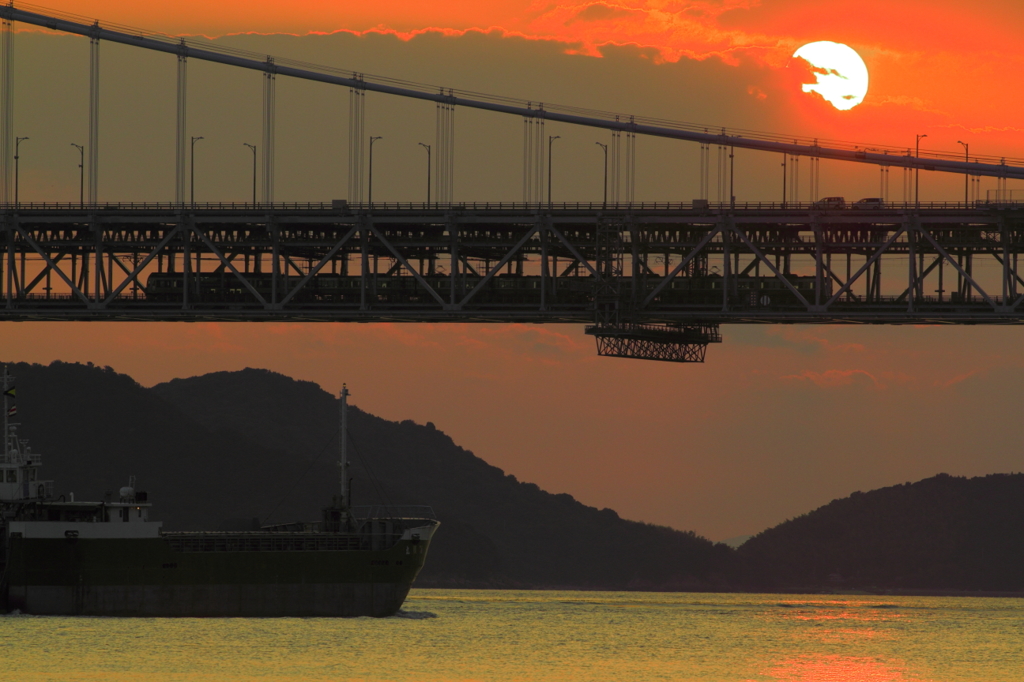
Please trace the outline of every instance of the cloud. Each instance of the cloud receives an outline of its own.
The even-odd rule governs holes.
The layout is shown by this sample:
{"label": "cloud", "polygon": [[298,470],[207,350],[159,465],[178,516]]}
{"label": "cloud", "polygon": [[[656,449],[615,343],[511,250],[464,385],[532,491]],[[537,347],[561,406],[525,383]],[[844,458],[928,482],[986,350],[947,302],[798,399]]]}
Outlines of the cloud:
{"label": "cloud", "polygon": [[634,15],[643,14],[641,10],[630,9],[618,6],[614,6],[600,2],[590,5],[576,14],[570,21],[570,23],[574,21],[601,21]]}
{"label": "cloud", "polygon": [[961,383],[976,376],[981,373],[981,370],[970,370],[972,371],[965,372],[948,379],[940,379],[933,382],[933,386],[941,388],[949,388]]}
{"label": "cloud", "polygon": [[538,359],[544,362],[554,362],[567,357],[585,353],[589,356],[593,351],[592,344],[575,336],[571,336],[548,327],[518,324],[482,328],[475,336],[478,341],[486,341],[492,350],[496,349],[528,359]]}
{"label": "cloud", "polygon": [[823,353],[862,353],[867,349],[863,344],[849,341],[835,342],[827,338],[816,335],[817,331],[798,327],[742,326],[737,325],[726,327],[727,339],[728,343],[738,343],[767,348],[786,348],[805,355],[815,355]]}
{"label": "cloud", "polygon": [[810,370],[806,370],[794,375],[785,375],[779,378],[785,381],[800,383],[808,382],[822,388],[834,388],[854,385],[861,386],[869,386],[876,389],[882,389],[886,387],[872,374],[864,370],[829,370],[820,373]]}

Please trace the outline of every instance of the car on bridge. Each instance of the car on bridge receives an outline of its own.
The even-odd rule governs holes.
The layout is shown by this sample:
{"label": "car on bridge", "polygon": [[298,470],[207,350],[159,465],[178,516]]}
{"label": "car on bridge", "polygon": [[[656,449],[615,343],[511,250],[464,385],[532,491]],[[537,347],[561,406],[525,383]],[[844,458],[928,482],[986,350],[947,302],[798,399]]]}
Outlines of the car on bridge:
{"label": "car on bridge", "polygon": [[813,208],[824,209],[845,209],[847,205],[844,197],[838,196],[834,196],[832,197],[826,197],[813,203]]}
{"label": "car on bridge", "polygon": [[859,200],[852,205],[852,208],[857,209],[885,209],[885,203],[884,198],[874,197],[872,198],[863,198]]}

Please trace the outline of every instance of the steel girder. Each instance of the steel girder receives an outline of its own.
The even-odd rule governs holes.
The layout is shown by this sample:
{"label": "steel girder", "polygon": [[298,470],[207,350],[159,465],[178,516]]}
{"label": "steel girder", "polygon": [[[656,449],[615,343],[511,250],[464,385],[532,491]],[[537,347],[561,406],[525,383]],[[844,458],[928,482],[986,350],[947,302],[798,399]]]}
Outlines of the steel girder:
{"label": "steel girder", "polygon": [[687,208],[479,208],[469,207],[332,210],[328,208],[36,208],[2,212],[0,275],[0,320],[231,320],[533,322],[703,324],[737,323],[1014,324],[1023,321],[1024,282],[1017,266],[1024,244],[1024,211],[1015,208],[934,207],[871,211],[762,208],[699,210]]}

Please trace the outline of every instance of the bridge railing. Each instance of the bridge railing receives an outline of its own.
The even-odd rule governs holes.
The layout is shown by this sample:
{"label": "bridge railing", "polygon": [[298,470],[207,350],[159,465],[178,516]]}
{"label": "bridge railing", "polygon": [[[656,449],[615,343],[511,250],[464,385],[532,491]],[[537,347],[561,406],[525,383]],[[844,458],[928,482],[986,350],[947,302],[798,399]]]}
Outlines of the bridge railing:
{"label": "bridge railing", "polygon": [[856,213],[860,210],[880,211],[947,210],[989,210],[995,208],[1024,208],[1024,195],[1015,195],[1012,200],[983,200],[972,202],[890,202],[883,205],[862,209],[851,204],[841,208],[825,205],[820,202],[688,202],[633,202],[629,203],[577,202],[454,202],[450,203],[426,202],[276,202],[272,203],[212,202],[185,204],[170,202],[108,202],[93,204],[84,204],[77,202],[27,202],[0,204],[0,210],[9,212],[58,210],[98,212],[120,210],[160,211],[188,213],[198,211],[323,211],[341,213],[369,211],[415,211],[438,212],[461,211],[584,211],[588,212],[611,211],[705,211],[709,212],[767,210],[850,212]]}
{"label": "bridge railing", "polygon": [[432,507],[424,505],[363,505],[351,507],[351,513],[354,518],[367,520],[374,519],[427,519],[436,520],[437,518]]}
{"label": "bridge railing", "polygon": [[[32,294],[12,295],[11,302],[15,305],[27,303],[36,306],[50,304],[52,308],[83,307],[85,303],[77,296],[65,293],[53,294]],[[941,306],[990,306],[989,299],[974,293],[963,295],[952,292],[944,294],[941,300],[935,295],[915,296],[915,307],[934,305]],[[844,304],[853,303],[861,306],[906,306],[906,296],[886,295],[876,295],[866,300],[863,293],[851,292],[842,296],[833,304],[833,308],[841,308]],[[150,300],[145,291],[140,289],[135,296],[125,291],[111,300],[113,304],[136,302],[149,308],[181,308],[181,301]],[[359,308],[359,303],[344,304],[329,300],[294,302],[291,307],[308,309],[323,308]],[[433,309],[437,305],[429,300],[419,302],[403,301],[391,305],[403,309]],[[225,302],[217,299],[205,300],[201,298],[190,303],[191,308],[222,307]],[[690,307],[697,304],[692,301],[676,301],[673,296],[664,295],[657,300],[665,306],[684,305]],[[231,301],[234,309],[262,309],[263,305],[254,300],[246,301]],[[998,294],[990,295],[991,304],[1004,305],[1016,303],[1015,295],[1004,298]],[[562,303],[571,308],[590,309],[593,299],[588,299]],[[795,300],[784,304],[777,302],[764,305],[752,303],[751,308],[797,306]],[[742,301],[749,296],[750,291],[743,291],[739,296],[731,296],[731,305],[743,307]],[[718,289],[694,291],[695,295],[713,293],[721,299]],[[507,308],[533,305],[529,300],[518,304],[508,304]],[[411,284],[414,278],[407,276]],[[773,276],[764,276],[765,281]],[[674,291],[675,296],[679,296],[679,291]],[[628,277],[622,280],[628,284]]]}

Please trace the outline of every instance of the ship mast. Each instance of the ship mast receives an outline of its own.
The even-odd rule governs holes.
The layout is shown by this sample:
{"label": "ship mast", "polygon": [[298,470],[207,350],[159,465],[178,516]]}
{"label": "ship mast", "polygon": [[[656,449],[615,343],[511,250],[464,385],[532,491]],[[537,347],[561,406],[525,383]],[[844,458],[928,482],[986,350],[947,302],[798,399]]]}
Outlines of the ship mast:
{"label": "ship mast", "polygon": [[10,379],[7,365],[4,365],[3,376],[3,418],[4,422],[3,427],[3,448],[2,455],[4,461],[7,461],[9,455],[11,454],[9,450],[10,431],[9,420],[9,397],[6,392],[10,389]]}
{"label": "ship mast", "polygon": [[349,486],[347,446],[347,399],[349,392],[346,385],[343,384],[343,388],[340,395],[340,434],[339,457],[340,483],[340,507],[345,510],[349,509],[351,506]]}

